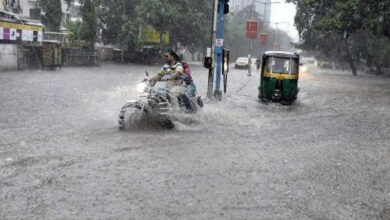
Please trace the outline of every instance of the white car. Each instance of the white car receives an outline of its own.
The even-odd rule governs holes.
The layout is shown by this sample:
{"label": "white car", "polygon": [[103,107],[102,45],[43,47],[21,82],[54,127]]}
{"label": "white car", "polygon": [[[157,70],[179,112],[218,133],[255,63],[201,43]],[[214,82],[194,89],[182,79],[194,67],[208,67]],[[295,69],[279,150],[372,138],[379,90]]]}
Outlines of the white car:
{"label": "white car", "polygon": [[235,68],[248,68],[249,64],[248,65],[249,61],[248,63],[248,57],[241,57],[237,58],[237,59],[235,63]]}

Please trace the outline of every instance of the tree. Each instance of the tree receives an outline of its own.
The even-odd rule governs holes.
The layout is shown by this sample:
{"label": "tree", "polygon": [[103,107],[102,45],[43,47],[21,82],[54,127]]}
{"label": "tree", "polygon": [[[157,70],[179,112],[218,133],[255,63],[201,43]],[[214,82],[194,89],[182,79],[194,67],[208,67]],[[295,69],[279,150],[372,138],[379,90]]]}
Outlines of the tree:
{"label": "tree", "polygon": [[120,47],[122,52],[122,61],[123,63],[124,50],[137,51],[142,43],[142,41],[139,37],[139,28],[142,22],[143,18],[138,16],[137,12],[139,5],[140,0],[108,0],[106,1],[102,1],[101,8],[99,12],[99,19],[102,31],[102,41],[107,44],[112,44]]}
{"label": "tree", "polygon": [[181,19],[183,14],[181,10],[186,3],[184,1],[179,4],[174,0],[143,0],[140,5],[140,11],[139,13],[143,20],[146,24],[151,26],[159,33],[160,37],[160,49],[164,48],[163,47],[163,43],[162,39],[163,35],[170,32],[170,30],[174,30],[173,26],[174,27],[180,26],[183,23]]}
{"label": "tree", "polygon": [[81,30],[82,22],[78,21],[72,22],[68,17],[65,21],[65,28],[68,30],[69,34],[69,39],[73,47],[79,47],[84,46],[85,42],[81,40]]}
{"label": "tree", "polygon": [[82,5],[80,9],[82,17],[82,22],[81,27],[80,38],[86,42],[86,46],[89,48],[93,49],[94,48],[94,44],[96,40],[96,32],[98,24],[97,21],[96,7],[93,0],[85,0],[81,1]]}
{"label": "tree", "polygon": [[[357,75],[356,64],[362,61],[363,56],[362,50],[354,50],[359,46],[357,36],[370,36],[370,40],[381,42],[382,46],[386,48],[383,36],[389,38],[390,12],[390,1],[352,0],[323,0],[319,1],[309,0],[289,0],[289,2],[294,2],[297,6],[297,11],[295,21],[300,36],[303,41],[301,47],[304,49],[318,50],[324,53],[329,53],[329,48],[343,48],[339,53],[333,53],[335,60],[343,60],[349,63],[353,75]],[[381,56],[382,50],[371,51],[371,56],[377,57],[377,59],[382,60]],[[368,31],[371,35],[361,35],[360,31]],[[370,51],[370,48],[365,48],[364,51]],[[381,69],[380,64],[377,68]]]}
{"label": "tree", "polygon": [[193,56],[195,52],[204,53],[206,47],[210,45],[211,29],[211,25],[213,12],[212,10],[213,6],[213,2],[208,0],[201,0],[195,1],[185,0],[187,1],[182,1],[178,8],[180,12],[177,23],[169,26],[169,30],[171,38],[171,46],[176,46],[178,41],[183,46],[189,49],[189,51]]}
{"label": "tree", "polygon": [[45,26],[47,32],[48,31],[60,31],[61,20],[62,18],[61,0],[40,0],[40,4],[42,7],[43,12],[42,21]]}

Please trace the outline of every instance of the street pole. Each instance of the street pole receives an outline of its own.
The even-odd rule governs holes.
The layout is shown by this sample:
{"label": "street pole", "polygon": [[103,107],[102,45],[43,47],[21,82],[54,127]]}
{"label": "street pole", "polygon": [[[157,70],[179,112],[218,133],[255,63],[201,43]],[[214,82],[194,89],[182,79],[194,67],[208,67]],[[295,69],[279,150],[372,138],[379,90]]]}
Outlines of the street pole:
{"label": "street pole", "polygon": [[266,18],[267,7],[268,3],[263,3],[264,5],[264,11],[263,15],[264,19],[264,24],[266,30],[267,27],[267,23],[268,25]]}
{"label": "street pole", "polygon": [[279,36],[278,25],[280,23],[276,22],[275,21],[276,30],[276,34],[275,41],[277,44],[278,45],[279,45],[278,40],[279,37],[278,34]]}
{"label": "street pole", "polygon": [[264,17],[265,27],[267,27],[269,22],[268,23],[266,17],[267,7],[268,5],[282,3],[280,2],[262,2],[263,5],[264,3]]}
{"label": "street pole", "polygon": [[222,64],[223,41],[224,25],[224,10],[225,4],[224,0],[219,0],[218,16],[218,28],[217,35],[215,43],[215,52],[217,57],[216,59],[217,63],[216,68],[216,80],[214,94],[214,98],[215,98],[220,101],[222,98],[222,92],[220,89],[221,78]]}
{"label": "street pole", "polygon": [[275,36],[275,42],[279,47],[280,49],[279,42],[279,30],[278,25],[281,24],[285,24],[289,25],[289,23],[287,22],[273,22],[271,23],[275,24],[275,33],[276,31]]}
{"label": "street pole", "polygon": [[216,31],[217,23],[218,5],[218,1],[220,0],[214,0],[213,11],[213,17],[211,31],[211,49],[212,65],[209,69],[208,82],[207,96],[210,100],[212,98],[213,94],[212,95],[213,85],[214,76],[215,60],[215,55],[214,53],[215,49]]}
{"label": "street pole", "polygon": [[[247,76],[251,76],[251,61],[252,45],[252,38],[250,38],[249,50],[248,59],[248,72]],[[253,20],[253,14],[254,0],[252,0],[251,13],[250,19]]]}

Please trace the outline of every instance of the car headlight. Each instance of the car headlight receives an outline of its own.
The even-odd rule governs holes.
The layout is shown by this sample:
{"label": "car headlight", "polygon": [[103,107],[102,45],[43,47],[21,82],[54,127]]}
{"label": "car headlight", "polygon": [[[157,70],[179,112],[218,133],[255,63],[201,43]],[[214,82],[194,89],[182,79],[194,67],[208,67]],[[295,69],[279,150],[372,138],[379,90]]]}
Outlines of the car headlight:
{"label": "car headlight", "polygon": [[302,66],[300,69],[301,72],[306,72],[307,70],[307,66]]}
{"label": "car headlight", "polygon": [[140,83],[137,85],[137,91],[140,93],[144,92],[146,87],[147,87],[147,84],[144,82]]}

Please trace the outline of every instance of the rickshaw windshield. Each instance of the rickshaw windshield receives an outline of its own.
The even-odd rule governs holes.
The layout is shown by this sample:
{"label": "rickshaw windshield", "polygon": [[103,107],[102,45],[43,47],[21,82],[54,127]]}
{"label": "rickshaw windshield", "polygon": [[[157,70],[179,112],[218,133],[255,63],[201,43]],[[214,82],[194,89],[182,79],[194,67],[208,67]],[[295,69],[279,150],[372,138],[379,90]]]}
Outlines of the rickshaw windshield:
{"label": "rickshaw windshield", "polygon": [[265,71],[268,72],[272,73],[289,74],[297,74],[298,72],[298,67],[296,59],[288,58],[268,57],[265,64]]}

